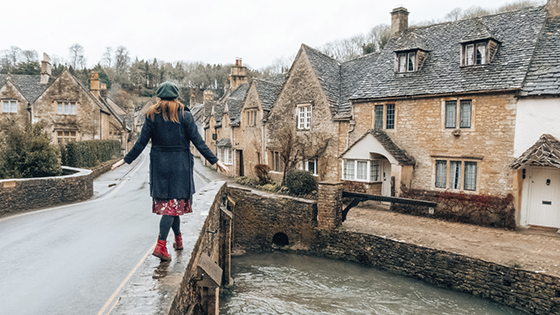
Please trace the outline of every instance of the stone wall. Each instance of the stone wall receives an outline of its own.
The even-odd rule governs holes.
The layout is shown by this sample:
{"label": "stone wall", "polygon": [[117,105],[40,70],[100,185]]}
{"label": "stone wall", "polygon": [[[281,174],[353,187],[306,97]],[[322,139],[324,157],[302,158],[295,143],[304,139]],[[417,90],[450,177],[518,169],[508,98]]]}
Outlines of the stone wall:
{"label": "stone wall", "polygon": [[476,195],[446,192],[431,191],[411,189],[406,189],[401,193],[401,197],[405,198],[430,201],[436,202],[438,205],[431,214],[429,207],[425,207],[401,204],[391,204],[391,210],[402,213],[425,216],[444,219],[450,221],[474,224],[484,226],[515,229],[516,225],[515,218],[514,197],[510,195],[503,197],[487,195]]}
{"label": "stone wall", "polygon": [[0,181],[0,216],[11,215],[31,210],[56,206],[69,203],[87,200],[93,196],[93,180],[100,175],[110,170],[112,164],[119,159],[107,161],[89,170],[62,166],[64,171],[72,174],[60,176],[39,178],[21,179],[5,179]]}
{"label": "stone wall", "polygon": [[[318,220],[313,201],[286,197],[238,188],[231,188],[231,194],[237,200],[234,212],[234,248],[240,252],[269,250],[273,245],[272,239],[276,233],[283,232],[289,237],[290,243],[282,249],[300,253],[304,253],[351,261],[405,276],[415,278],[440,287],[458,291],[484,298],[524,311],[535,314],[560,314],[560,278],[539,273],[522,270],[469,257],[410,244],[373,235],[346,231],[343,227],[338,227],[337,221],[342,207],[335,202],[331,202],[331,209],[322,209],[330,204],[318,200],[319,216],[323,212],[329,214]],[[331,188],[335,188],[341,183],[331,183],[324,192],[331,199],[336,197]]]}
{"label": "stone wall", "polygon": [[319,242],[314,245],[313,252],[323,256],[357,262],[364,265],[370,266],[404,276],[415,278],[440,287],[462,292],[494,301],[501,304],[534,314],[560,314],[560,278],[509,267],[464,256],[404,243],[373,235],[341,231],[340,233],[322,234]]}
{"label": "stone wall", "polygon": [[277,195],[261,191],[247,189],[235,186],[230,186],[229,190],[231,197],[235,202],[234,217],[234,248],[243,251],[259,251],[271,248],[274,236],[281,232],[288,237],[290,248],[303,250],[308,249],[310,244],[314,243],[316,235],[314,230],[317,226],[317,206],[316,201],[287,196]]}
{"label": "stone wall", "polygon": [[10,215],[35,209],[51,207],[63,204],[86,200],[93,196],[93,179],[91,170],[63,167],[63,170],[70,170],[76,172],[70,175],[40,178],[22,179],[8,179],[0,180],[0,207],[0,216],[6,215]]}

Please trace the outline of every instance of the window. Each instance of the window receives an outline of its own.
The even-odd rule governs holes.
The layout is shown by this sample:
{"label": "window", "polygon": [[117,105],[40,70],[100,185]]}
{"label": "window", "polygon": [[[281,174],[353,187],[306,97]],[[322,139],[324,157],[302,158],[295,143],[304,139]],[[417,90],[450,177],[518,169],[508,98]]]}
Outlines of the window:
{"label": "window", "polygon": [[256,110],[248,110],[247,113],[247,126],[253,127],[256,126],[256,122],[257,112]]}
{"label": "window", "polygon": [[463,190],[476,191],[477,166],[477,162],[470,161],[448,160],[436,160],[435,165],[435,187],[444,189],[448,188],[454,190]]}
{"label": "window", "polygon": [[282,160],[280,156],[279,152],[275,151],[271,151],[271,157],[270,155],[271,163],[271,167],[272,171],[281,172],[282,170],[282,166],[281,162]]}
{"label": "window", "polygon": [[[466,66],[483,65],[489,63],[488,60],[490,56],[486,53],[490,50],[496,51],[497,45],[492,41],[488,42],[487,40],[482,42],[472,43],[463,44],[461,53],[462,57],[461,65]],[[494,48],[487,49],[487,46],[494,47]]]}
{"label": "window", "polygon": [[379,160],[364,160],[344,159],[344,169],[343,180],[351,180],[371,182],[380,182],[380,164]]}
{"label": "window", "polygon": [[459,113],[457,110],[457,101],[453,100],[454,101],[445,101],[445,128],[452,129],[457,128],[457,121],[459,121],[459,128],[471,128],[472,110],[472,100],[460,100]]}
{"label": "window", "polygon": [[375,105],[373,114],[374,118],[374,129],[379,130],[383,130],[383,128],[388,129],[395,129],[395,104],[386,104],[384,105]]}
{"label": "window", "polygon": [[317,159],[312,159],[308,160],[304,160],[303,163],[300,164],[300,169],[311,172],[314,175],[318,175],[317,168]]}
{"label": "window", "polygon": [[3,100],[2,103],[3,103],[2,110],[5,113],[17,113],[17,101],[15,100]]}
{"label": "window", "polygon": [[397,68],[399,73],[409,72],[413,72],[417,70],[417,55],[416,51],[412,51],[414,52],[402,52],[397,54],[398,66]]}
{"label": "window", "polygon": [[382,105],[375,105],[374,120],[375,118],[374,128],[378,130],[384,129],[383,128],[383,116],[384,106]]}
{"label": "window", "polygon": [[308,130],[310,129],[311,119],[311,112],[312,110],[311,105],[307,105],[303,106],[298,106],[298,129],[303,130]]}
{"label": "window", "polygon": [[76,103],[74,102],[57,102],[57,114],[62,115],[76,115]]}
{"label": "window", "polygon": [[57,142],[60,144],[71,142],[73,142],[77,140],[76,137],[76,131],[57,131]]}
{"label": "window", "polygon": [[223,161],[224,164],[231,164],[233,163],[232,158],[232,152],[231,148],[227,147],[219,147],[218,150],[218,159],[222,161]]}

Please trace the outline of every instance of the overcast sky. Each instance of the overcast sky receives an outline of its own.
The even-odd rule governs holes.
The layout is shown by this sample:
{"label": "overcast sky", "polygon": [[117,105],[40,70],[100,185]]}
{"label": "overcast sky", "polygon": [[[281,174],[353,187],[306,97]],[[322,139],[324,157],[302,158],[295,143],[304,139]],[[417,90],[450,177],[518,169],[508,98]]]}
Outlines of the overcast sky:
{"label": "overcast sky", "polygon": [[374,26],[380,24],[390,24],[390,10],[401,5],[409,10],[409,23],[442,18],[455,7],[466,9],[472,6],[495,8],[513,1],[501,0],[455,0],[401,0],[397,1],[365,0],[285,0],[277,1],[259,0],[163,1],[141,0],[128,1],[118,0],[81,1],[59,0],[37,1],[25,0],[5,0],[2,7],[0,50],[14,46],[37,51],[41,57],[43,52],[68,59],[68,47],[75,43],[83,45],[89,67],[99,62],[106,47],[125,46],[130,52],[132,58],[147,59],[157,58],[169,62],[181,60],[225,64],[234,62],[240,56],[245,64],[257,70],[271,64],[276,58],[289,58],[296,54],[302,43],[318,48],[328,42],[366,33]]}

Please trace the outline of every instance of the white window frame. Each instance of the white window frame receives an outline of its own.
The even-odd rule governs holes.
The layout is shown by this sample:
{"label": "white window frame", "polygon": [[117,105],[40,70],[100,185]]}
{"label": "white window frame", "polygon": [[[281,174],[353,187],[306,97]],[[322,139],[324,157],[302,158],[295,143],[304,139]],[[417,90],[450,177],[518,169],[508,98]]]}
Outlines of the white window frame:
{"label": "white window frame", "polygon": [[312,105],[310,104],[307,104],[303,105],[298,105],[297,109],[297,120],[298,124],[297,125],[299,130],[308,130],[310,129],[312,113]]}
{"label": "white window frame", "polygon": [[[348,181],[352,181],[372,183],[378,183],[382,182],[380,175],[382,171],[382,165],[381,160],[377,159],[372,159],[368,160],[362,159],[343,159],[343,172],[342,179]],[[364,162],[366,168],[362,174],[366,173],[365,174],[365,178],[359,178],[358,166],[359,164],[364,165]],[[372,165],[378,165],[377,177],[377,181],[372,178]],[[349,164],[353,166],[351,168],[347,168]],[[348,172],[349,169],[352,172]],[[348,175],[351,174],[351,176]]]}
{"label": "white window frame", "polygon": [[233,164],[232,153],[232,149],[229,147],[220,147],[218,150],[218,159],[222,161],[224,164],[228,164],[229,165]]}
{"label": "white window frame", "polygon": [[[311,172],[314,176],[318,176],[318,159],[314,158],[316,159],[303,160],[299,165],[300,170],[303,170]],[[311,167],[310,168],[310,164],[313,166]],[[311,163],[309,162],[312,162],[312,165]]]}
{"label": "white window frame", "polygon": [[399,73],[416,72],[418,68],[417,66],[418,60],[417,56],[418,54],[416,50],[415,51],[403,52],[398,52],[397,55],[397,72]]}
{"label": "white window frame", "polygon": [[[435,158],[433,165],[434,165],[433,188],[437,190],[446,190],[460,192],[478,192],[479,161],[465,159],[445,158]],[[452,172],[451,167],[453,165],[458,165],[460,171],[457,178]],[[444,165],[444,178],[441,178],[441,167],[438,175],[438,165]],[[472,177],[472,173],[467,174],[467,165],[471,171],[474,164],[474,178]],[[474,185],[474,189],[470,188],[465,188],[467,185],[467,180],[469,185]]]}
{"label": "white window frame", "polygon": [[[461,49],[461,66],[468,66],[466,67],[472,66],[483,65],[488,64],[488,41],[480,41],[478,42],[471,42],[462,44]],[[481,54],[480,59],[476,56],[480,53]]]}
{"label": "white window frame", "polygon": [[60,115],[76,115],[76,102],[62,101],[58,101],[57,104],[57,114]]}
{"label": "white window frame", "polygon": [[17,113],[18,111],[18,101],[16,100],[2,100],[2,112],[5,113]]}

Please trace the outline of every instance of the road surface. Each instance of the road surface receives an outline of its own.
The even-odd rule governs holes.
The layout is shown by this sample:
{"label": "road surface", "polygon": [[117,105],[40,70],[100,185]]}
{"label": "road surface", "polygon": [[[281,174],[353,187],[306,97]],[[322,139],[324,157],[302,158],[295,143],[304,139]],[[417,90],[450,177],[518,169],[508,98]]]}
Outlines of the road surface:
{"label": "road surface", "polygon": [[[104,307],[111,297],[118,295],[118,288],[154,245],[158,235],[159,217],[151,213],[151,199],[149,195],[149,171],[148,150],[145,150],[140,161],[122,167],[111,173],[101,176],[95,184],[112,187],[102,187],[103,194],[81,203],[35,211],[9,217],[0,218],[0,314],[105,314],[110,308]],[[199,188],[205,185],[206,181],[195,173],[195,185]],[[187,214],[181,219],[189,219]],[[172,231],[168,239],[172,241]]]}

